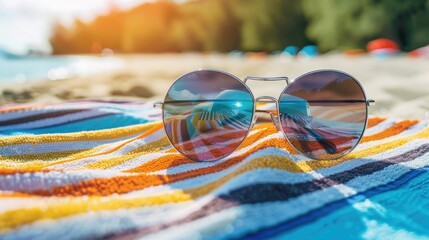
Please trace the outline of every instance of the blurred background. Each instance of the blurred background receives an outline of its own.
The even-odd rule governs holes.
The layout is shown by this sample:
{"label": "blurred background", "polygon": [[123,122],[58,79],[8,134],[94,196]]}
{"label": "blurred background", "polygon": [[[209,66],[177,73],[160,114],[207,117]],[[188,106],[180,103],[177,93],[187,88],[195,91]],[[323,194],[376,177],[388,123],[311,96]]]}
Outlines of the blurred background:
{"label": "blurred background", "polygon": [[[367,0],[351,1],[329,0],[322,1],[298,0],[198,0],[191,1],[99,0],[38,0],[0,0],[0,104],[9,104],[31,102],[53,102],[85,98],[129,98],[162,99],[172,82],[179,76],[194,69],[210,67],[225,70],[240,77],[247,75],[286,75],[293,78],[308,71],[323,68],[333,68],[348,72],[361,80],[369,96],[378,100],[372,114],[403,117],[429,118],[428,90],[414,86],[429,86],[428,64],[429,60],[429,0],[400,1],[396,0]],[[255,88],[258,94],[278,96],[282,87],[262,85]]]}
{"label": "blurred background", "polygon": [[44,0],[40,1],[22,0],[11,1],[1,0],[0,11],[2,35],[0,46],[13,54],[80,54],[109,52],[124,53],[153,53],[195,51],[202,52],[227,52],[235,50],[248,51],[281,51],[288,45],[304,46],[310,44],[317,44],[322,51],[364,48],[369,41],[380,37],[389,38],[397,42],[402,50],[409,51],[427,44],[429,32],[428,26],[429,16],[428,1],[424,0],[407,1],[375,0],[363,0],[351,2],[332,0],[325,1],[269,0],[211,0],[187,1],[97,0],[88,1]]}

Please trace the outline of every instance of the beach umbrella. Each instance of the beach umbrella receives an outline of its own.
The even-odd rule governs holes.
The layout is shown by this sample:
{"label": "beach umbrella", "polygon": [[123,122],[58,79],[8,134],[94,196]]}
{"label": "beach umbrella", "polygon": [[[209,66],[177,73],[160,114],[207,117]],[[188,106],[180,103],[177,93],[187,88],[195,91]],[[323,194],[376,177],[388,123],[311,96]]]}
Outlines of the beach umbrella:
{"label": "beach umbrella", "polygon": [[384,38],[381,38],[370,41],[367,45],[367,50],[372,54],[377,57],[382,57],[391,56],[397,54],[400,50],[400,49],[397,43],[396,43],[392,40]]}
{"label": "beach umbrella", "polygon": [[298,47],[294,46],[287,46],[282,52],[283,55],[290,56],[296,56],[296,55],[298,52]]}
{"label": "beach umbrella", "polygon": [[318,50],[317,46],[313,45],[306,45],[308,46],[304,46],[299,52],[299,55],[308,58],[313,58],[317,56],[318,54]]}
{"label": "beach umbrella", "polygon": [[398,50],[400,49],[398,45],[393,41],[392,40],[383,38],[379,38],[371,41],[367,44],[367,50],[371,52],[372,51],[382,49],[389,49]]}

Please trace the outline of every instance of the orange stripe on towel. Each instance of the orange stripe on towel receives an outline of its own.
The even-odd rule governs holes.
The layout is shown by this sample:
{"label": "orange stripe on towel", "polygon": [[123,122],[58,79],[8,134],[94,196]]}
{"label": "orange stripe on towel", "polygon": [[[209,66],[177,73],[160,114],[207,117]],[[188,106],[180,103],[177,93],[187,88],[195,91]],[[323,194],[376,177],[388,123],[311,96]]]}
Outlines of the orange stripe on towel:
{"label": "orange stripe on towel", "polygon": [[378,140],[393,136],[398,134],[404,131],[413,126],[419,122],[418,120],[406,120],[399,122],[392,126],[379,133],[372,135],[368,136],[364,136],[362,140],[361,139],[361,143],[366,142]]}
{"label": "orange stripe on towel", "polygon": [[387,119],[385,118],[376,117],[368,119],[367,128],[369,128],[373,127],[377,125]]}

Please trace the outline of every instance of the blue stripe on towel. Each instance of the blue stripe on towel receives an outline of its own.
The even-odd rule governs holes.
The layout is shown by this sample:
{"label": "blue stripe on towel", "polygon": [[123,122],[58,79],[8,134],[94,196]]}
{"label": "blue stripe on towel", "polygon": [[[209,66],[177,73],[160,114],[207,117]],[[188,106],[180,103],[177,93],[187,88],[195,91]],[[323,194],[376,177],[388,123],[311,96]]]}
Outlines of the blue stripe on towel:
{"label": "blue stripe on towel", "polygon": [[111,115],[99,117],[63,124],[50,127],[17,131],[17,130],[0,132],[0,136],[9,136],[24,135],[28,134],[33,135],[43,134],[62,133],[67,133],[83,131],[90,131],[122,127],[150,122],[148,120],[127,115],[115,114]]}

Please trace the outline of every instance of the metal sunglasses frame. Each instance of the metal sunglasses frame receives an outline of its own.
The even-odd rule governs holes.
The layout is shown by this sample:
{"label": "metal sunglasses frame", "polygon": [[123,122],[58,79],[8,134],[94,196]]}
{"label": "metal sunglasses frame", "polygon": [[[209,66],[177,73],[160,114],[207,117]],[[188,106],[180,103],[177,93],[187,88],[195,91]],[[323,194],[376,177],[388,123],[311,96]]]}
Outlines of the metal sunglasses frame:
{"label": "metal sunglasses frame", "polygon": [[[210,71],[224,74],[231,77],[244,85],[250,94],[253,102],[252,121],[245,135],[239,145],[228,154],[219,158],[210,161],[206,161],[190,157],[178,150],[171,140],[167,133],[164,116],[164,108],[165,98],[164,102],[158,101],[153,104],[154,108],[162,109],[162,119],[164,132],[171,145],[181,154],[189,159],[199,162],[213,162],[230,156],[244,141],[248,136],[255,124],[257,119],[256,113],[260,112],[269,114],[277,130],[281,132],[288,143],[294,150],[302,155],[314,160],[334,160],[343,157],[353,151],[357,147],[363,136],[368,124],[368,106],[375,106],[375,100],[367,98],[365,91],[361,83],[356,78],[345,72],[332,69],[321,69],[308,72],[301,75],[290,81],[288,77],[284,76],[263,77],[259,76],[245,76],[243,80],[225,71],[211,68],[207,68],[203,69],[200,69],[183,74],[174,81],[168,90],[166,96],[176,82],[183,77],[191,73],[201,71]],[[366,114],[365,119],[365,124],[359,139],[353,147],[339,156],[328,159],[320,159],[314,158],[298,150],[290,141],[285,133],[280,121],[279,120],[280,109],[279,108],[279,100],[284,91],[297,80],[307,75],[325,71],[332,71],[346,75],[355,81],[361,89],[364,96],[364,100],[311,100],[306,102],[365,102],[365,110]],[[271,96],[262,96],[255,98],[251,90],[247,85],[247,80],[264,81],[285,81],[287,86],[282,90],[278,99]],[[276,103],[276,115],[273,114],[272,110],[259,110],[255,108],[258,102]],[[189,100],[189,102],[196,102],[196,100]]]}

